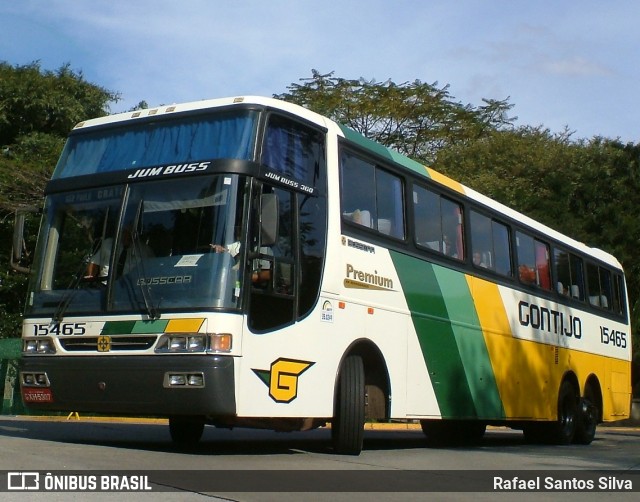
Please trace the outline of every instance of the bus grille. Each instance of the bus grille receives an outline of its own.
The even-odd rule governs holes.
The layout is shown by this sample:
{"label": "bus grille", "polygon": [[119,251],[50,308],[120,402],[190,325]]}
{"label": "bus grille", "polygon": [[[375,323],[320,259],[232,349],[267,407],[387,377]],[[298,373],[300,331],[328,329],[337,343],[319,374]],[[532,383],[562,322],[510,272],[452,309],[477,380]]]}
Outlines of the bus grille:
{"label": "bus grille", "polygon": [[[125,351],[146,350],[152,347],[156,340],[156,336],[112,336],[110,342],[110,347],[109,352],[120,351]],[[98,337],[89,337],[83,338],[79,337],[77,338],[60,340],[62,347],[67,351],[98,351]]]}

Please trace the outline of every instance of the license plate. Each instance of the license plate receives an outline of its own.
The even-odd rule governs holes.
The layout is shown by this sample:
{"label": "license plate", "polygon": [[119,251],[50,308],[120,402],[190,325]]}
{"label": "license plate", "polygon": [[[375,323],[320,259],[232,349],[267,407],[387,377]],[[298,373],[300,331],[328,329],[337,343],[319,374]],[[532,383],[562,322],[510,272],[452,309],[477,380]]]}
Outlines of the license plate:
{"label": "license plate", "polygon": [[53,403],[53,398],[51,389],[47,388],[23,388],[22,393],[23,401],[26,403]]}

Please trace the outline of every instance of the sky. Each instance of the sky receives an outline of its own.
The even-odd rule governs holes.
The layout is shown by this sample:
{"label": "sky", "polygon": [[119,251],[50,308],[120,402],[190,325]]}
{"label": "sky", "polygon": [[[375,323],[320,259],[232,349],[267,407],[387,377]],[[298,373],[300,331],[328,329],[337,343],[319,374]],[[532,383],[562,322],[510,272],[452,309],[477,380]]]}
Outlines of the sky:
{"label": "sky", "polygon": [[598,136],[640,143],[640,120],[633,110],[640,108],[640,28],[640,1],[624,0],[349,0],[0,0],[0,61],[22,66],[38,60],[44,70],[55,70],[66,64],[84,75],[85,80],[120,94],[121,100],[110,105],[111,113],[126,111],[143,100],[152,106],[238,95],[271,95],[286,92],[288,86],[312,75],[312,69],[346,79],[362,78],[383,82],[389,79],[398,84],[416,80],[448,87],[453,100],[478,107],[484,99],[509,99],[517,125],[543,126],[553,132],[572,131],[574,139]]}

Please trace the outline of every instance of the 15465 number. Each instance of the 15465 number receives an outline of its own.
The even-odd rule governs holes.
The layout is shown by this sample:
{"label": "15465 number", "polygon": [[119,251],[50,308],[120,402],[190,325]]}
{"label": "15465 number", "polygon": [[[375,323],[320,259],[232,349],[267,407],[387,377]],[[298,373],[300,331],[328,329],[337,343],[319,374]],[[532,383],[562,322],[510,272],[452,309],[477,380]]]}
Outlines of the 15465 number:
{"label": "15465 number", "polygon": [[33,336],[50,336],[67,335],[65,336],[74,335],[84,335],[86,332],[86,323],[57,323],[53,324],[33,324]]}
{"label": "15465 number", "polygon": [[602,326],[600,327],[601,335],[601,343],[616,346],[614,347],[625,348],[627,347],[627,334],[618,330],[611,330],[606,327]]}

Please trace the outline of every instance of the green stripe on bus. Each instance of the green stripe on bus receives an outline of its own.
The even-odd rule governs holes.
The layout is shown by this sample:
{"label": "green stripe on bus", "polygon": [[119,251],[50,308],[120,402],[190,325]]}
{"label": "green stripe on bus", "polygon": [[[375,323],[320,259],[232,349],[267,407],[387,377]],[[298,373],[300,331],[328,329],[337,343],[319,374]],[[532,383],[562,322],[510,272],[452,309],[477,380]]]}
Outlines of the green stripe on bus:
{"label": "green stripe on bus", "polygon": [[131,333],[134,334],[142,334],[159,333],[163,333],[169,321],[170,320],[154,320],[152,321],[137,321]]}
{"label": "green stripe on bus", "polygon": [[464,274],[398,253],[391,252],[412,318],[442,416],[454,418],[504,418],[504,413],[481,328]]}
{"label": "green stripe on bus", "polygon": [[440,410],[443,417],[476,417],[477,415],[463,365],[449,318],[445,301],[432,264],[391,251],[392,257],[410,310],[421,348]]}
{"label": "green stripe on bus", "polygon": [[101,335],[135,334],[163,333],[169,321],[168,320],[138,321],[129,320],[125,321],[106,321],[101,331]]}
{"label": "green stripe on bus", "polygon": [[346,139],[365,149],[373,152],[382,157],[399,164],[423,176],[430,177],[425,166],[409,158],[402,155],[394,150],[389,149],[378,143],[343,125],[339,125]]}
{"label": "green stripe on bus", "polygon": [[136,321],[106,321],[102,329],[101,335],[111,335],[126,334],[130,334],[134,326]]}
{"label": "green stripe on bus", "polygon": [[443,285],[442,290],[447,291],[443,296],[462,363],[468,386],[471,392],[478,417],[489,418],[504,418],[505,414],[482,329],[465,275],[447,268],[435,265],[433,268],[439,284]]}

